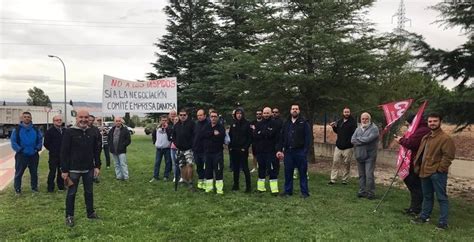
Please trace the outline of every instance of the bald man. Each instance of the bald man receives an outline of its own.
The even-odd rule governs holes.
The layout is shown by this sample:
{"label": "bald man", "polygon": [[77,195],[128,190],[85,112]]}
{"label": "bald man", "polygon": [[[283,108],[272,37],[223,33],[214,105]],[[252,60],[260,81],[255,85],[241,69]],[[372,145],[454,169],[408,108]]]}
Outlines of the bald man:
{"label": "bald man", "polygon": [[258,164],[258,171],[257,192],[266,192],[265,182],[267,174],[269,175],[270,188],[272,195],[278,195],[279,193],[278,185],[279,161],[276,157],[276,145],[278,136],[276,124],[272,121],[272,109],[266,106],[263,110],[263,120],[255,124],[255,126],[251,126],[252,130],[253,144]]}
{"label": "bald man", "polygon": [[70,227],[74,226],[74,210],[75,198],[80,178],[82,178],[87,215],[88,219],[98,219],[97,215],[93,207],[93,178],[99,175],[101,165],[99,157],[99,149],[97,133],[88,126],[88,121],[89,113],[85,110],[78,110],[76,117],[76,124],[70,128],[65,130],[64,133],[61,148],[61,162],[62,178],[70,180],[72,183],[69,187],[66,199],[66,225]]}
{"label": "bald man", "polygon": [[351,138],[351,142],[354,146],[354,155],[357,162],[359,178],[359,192],[357,193],[357,197],[362,198],[364,197],[370,200],[375,199],[375,180],[374,176],[375,162],[377,157],[377,153],[379,136],[379,131],[377,126],[371,122],[371,115],[366,112],[362,113],[360,118],[361,122],[359,127],[355,131]]}
{"label": "bald man", "polygon": [[47,183],[47,188],[48,192],[54,192],[55,186],[54,182],[56,181],[57,187],[59,191],[64,191],[64,181],[61,177],[60,162],[60,156],[61,146],[64,130],[62,126],[62,115],[57,115],[53,117],[53,126],[46,131],[44,138],[44,144],[45,148],[49,151],[49,161],[48,159],[49,167],[49,171]]}
{"label": "bald man", "polygon": [[128,168],[127,159],[126,155],[127,147],[131,142],[131,138],[130,133],[127,128],[123,124],[123,119],[120,117],[115,117],[114,122],[115,126],[109,131],[108,140],[109,148],[113,158],[115,162],[115,167],[116,179],[119,180],[124,181],[129,179],[129,175]]}

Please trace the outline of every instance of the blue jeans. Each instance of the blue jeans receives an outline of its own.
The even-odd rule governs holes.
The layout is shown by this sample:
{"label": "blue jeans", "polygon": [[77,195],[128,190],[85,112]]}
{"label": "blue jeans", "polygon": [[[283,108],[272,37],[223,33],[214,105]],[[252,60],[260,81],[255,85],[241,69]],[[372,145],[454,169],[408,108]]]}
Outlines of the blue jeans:
{"label": "blue jeans", "polygon": [[435,192],[440,208],[440,212],[439,223],[448,224],[448,220],[449,204],[448,197],[446,192],[447,182],[447,178],[448,174],[444,173],[436,172],[429,177],[421,178],[422,191],[423,195],[422,211],[420,216],[422,219],[426,219],[430,217],[433,209],[434,200],[434,196]]}
{"label": "blue jeans", "polygon": [[69,176],[73,183],[73,185],[68,188],[66,199],[66,216],[74,216],[75,206],[75,199],[81,176],[82,178],[83,185],[84,191],[84,196],[86,207],[86,211],[88,216],[94,212],[93,203],[93,177],[94,169],[90,169],[87,173],[79,173],[69,172]]}
{"label": "blue jeans", "polygon": [[26,168],[30,168],[29,169],[31,180],[31,189],[35,191],[39,190],[38,189],[38,171],[39,157],[38,153],[35,154],[31,156],[25,156],[24,154],[20,153],[16,153],[15,156],[15,169],[14,184],[14,188],[16,192],[21,192],[22,181],[22,177]]}
{"label": "blue jeans", "polygon": [[165,178],[169,178],[169,174],[171,170],[171,155],[170,148],[157,148],[156,151],[155,163],[154,168],[154,175],[153,175],[155,179],[159,179],[159,174],[161,163],[163,157],[164,155],[165,163],[165,167],[164,176]]}
{"label": "blue jeans", "polygon": [[296,166],[300,175],[300,187],[302,195],[309,195],[308,186],[307,173],[308,163],[305,154],[301,151],[289,151],[285,152],[284,156],[285,174],[285,181],[284,188],[286,194],[292,195],[293,191],[293,172]]}
{"label": "blue jeans", "polygon": [[129,178],[128,166],[127,162],[127,158],[125,153],[121,153],[123,154],[112,154],[112,156],[115,162],[115,167],[116,179],[123,180],[128,180]]}

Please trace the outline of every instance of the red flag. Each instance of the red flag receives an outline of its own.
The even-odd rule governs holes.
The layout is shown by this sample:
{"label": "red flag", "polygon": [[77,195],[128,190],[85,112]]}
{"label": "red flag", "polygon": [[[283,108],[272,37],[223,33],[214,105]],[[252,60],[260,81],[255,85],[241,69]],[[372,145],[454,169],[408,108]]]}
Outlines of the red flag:
{"label": "red flag", "polygon": [[[397,162],[397,167],[399,167],[399,171],[398,173],[399,177],[403,180],[408,176],[411,162],[411,157],[412,151],[402,146],[400,146]],[[423,113],[427,104],[426,100],[420,107],[417,113],[408,129],[408,130],[404,135],[405,139],[411,136],[416,130],[417,129],[422,118]]]}
{"label": "red flag", "polygon": [[411,105],[413,101],[413,99],[408,99],[406,100],[398,101],[384,104],[380,105],[384,111],[385,116],[387,123],[387,124],[382,133],[386,133],[393,124],[394,123],[408,110]]}

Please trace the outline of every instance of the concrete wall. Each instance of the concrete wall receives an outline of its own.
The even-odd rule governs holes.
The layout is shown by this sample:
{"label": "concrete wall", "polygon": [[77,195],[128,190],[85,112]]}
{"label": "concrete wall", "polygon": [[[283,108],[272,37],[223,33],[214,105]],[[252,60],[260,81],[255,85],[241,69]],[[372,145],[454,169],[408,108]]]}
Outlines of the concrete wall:
{"label": "concrete wall", "polygon": [[[474,179],[474,161],[468,160],[455,159],[450,167],[450,175],[457,177],[469,178]],[[316,143],[314,144],[316,159],[332,160],[335,144],[321,143]],[[398,151],[391,150],[379,149],[377,159],[377,164],[383,164],[395,167],[398,154]]]}

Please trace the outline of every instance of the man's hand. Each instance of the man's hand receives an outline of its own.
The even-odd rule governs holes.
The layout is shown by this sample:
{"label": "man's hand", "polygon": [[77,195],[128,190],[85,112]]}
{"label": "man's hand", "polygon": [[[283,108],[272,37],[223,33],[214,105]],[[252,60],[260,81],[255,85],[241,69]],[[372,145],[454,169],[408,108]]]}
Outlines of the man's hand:
{"label": "man's hand", "polygon": [[284,156],[283,152],[279,151],[276,153],[276,157],[280,160],[281,160],[285,157]]}
{"label": "man's hand", "polygon": [[94,177],[98,177],[100,172],[100,169],[98,168],[94,168]]}
{"label": "man's hand", "polygon": [[250,125],[251,130],[252,129],[255,129],[255,125]]}
{"label": "man's hand", "polygon": [[62,180],[66,180],[68,178],[69,174],[69,173],[66,172],[65,174],[64,171],[61,175],[61,177],[64,179]]}
{"label": "man's hand", "polygon": [[329,124],[331,127],[335,127],[336,126],[336,122],[332,122]]}
{"label": "man's hand", "polygon": [[214,130],[214,135],[216,135],[216,136],[220,134],[218,130]]}

